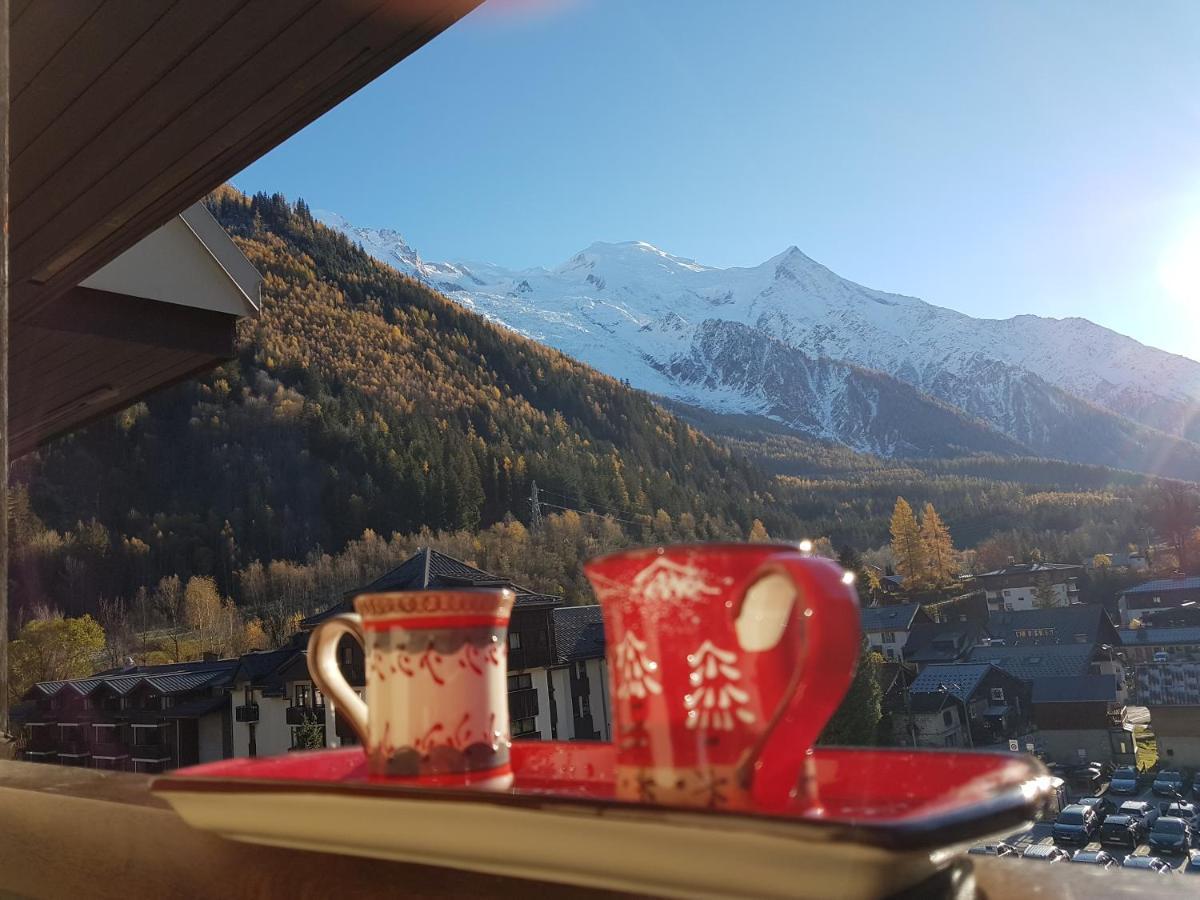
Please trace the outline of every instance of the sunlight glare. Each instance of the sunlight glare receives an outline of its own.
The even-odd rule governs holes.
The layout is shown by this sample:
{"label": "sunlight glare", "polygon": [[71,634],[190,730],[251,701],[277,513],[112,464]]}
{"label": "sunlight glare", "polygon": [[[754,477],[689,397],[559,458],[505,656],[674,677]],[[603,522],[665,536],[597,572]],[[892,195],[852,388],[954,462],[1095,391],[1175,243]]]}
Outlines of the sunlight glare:
{"label": "sunlight glare", "polygon": [[1200,223],[1196,223],[1183,236],[1167,249],[1161,258],[1158,273],[1160,283],[1171,299],[1182,305],[1182,311],[1191,313],[1200,302]]}

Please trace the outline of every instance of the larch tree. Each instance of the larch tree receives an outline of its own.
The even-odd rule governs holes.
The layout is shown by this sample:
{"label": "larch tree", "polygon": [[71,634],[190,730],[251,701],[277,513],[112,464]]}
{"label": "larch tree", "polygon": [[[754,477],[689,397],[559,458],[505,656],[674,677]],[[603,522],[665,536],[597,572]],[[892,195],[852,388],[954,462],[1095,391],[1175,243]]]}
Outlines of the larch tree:
{"label": "larch tree", "polygon": [[1035,585],[1033,595],[1033,605],[1039,609],[1049,609],[1060,605],[1058,593],[1048,577],[1043,576],[1038,579]]}
{"label": "larch tree", "polygon": [[924,582],[927,569],[925,550],[920,531],[912,508],[903,497],[898,497],[893,512],[890,525],[892,541],[892,551],[897,572],[905,579],[906,587],[914,587]]}
{"label": "larch tree", "polygon": [[923,508],[920,527],[923,550],[930,583],[941,585],[952,583],[957,575],[957,558],[949,530],[931,502],[927,502]]}
{"label": "larch tree", "polygon": [[753,543],[765,543],[770,541],[770,537],[762,521],[756,518],[752,523],[747,540]]}

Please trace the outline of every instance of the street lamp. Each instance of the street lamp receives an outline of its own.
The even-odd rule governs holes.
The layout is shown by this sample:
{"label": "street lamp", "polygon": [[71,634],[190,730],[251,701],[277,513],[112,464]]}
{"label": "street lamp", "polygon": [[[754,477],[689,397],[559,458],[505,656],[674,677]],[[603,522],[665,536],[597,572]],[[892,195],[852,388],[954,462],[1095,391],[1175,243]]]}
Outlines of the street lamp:
{"label": "street lamp", "polygon": [[956,690],[962,690],[961,686],[956,683],[947,684],[943,683],[938,685],[938,690],[948,696],[952,697],[961,704],[963,712],[963,720],[968,742],[968,748],[973,749],[974,745],[971,730],[970,720],[968,707],[966,701],[953,692],[952,688]]}

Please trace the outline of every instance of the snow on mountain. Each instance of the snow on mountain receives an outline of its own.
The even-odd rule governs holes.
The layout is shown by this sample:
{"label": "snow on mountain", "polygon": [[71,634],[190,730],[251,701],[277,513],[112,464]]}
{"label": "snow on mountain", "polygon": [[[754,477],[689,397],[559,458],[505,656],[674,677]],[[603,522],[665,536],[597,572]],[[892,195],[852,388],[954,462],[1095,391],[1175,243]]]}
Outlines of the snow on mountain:
{"label": "snow on mountain", "polygon": [[[425,261],[396,231],[356,227],[337,214],[317,212],[320,219],[362,245],[367,252],[493,320],[652,392],[717,411],[764,414],[806,433],[889,456],[972,450],[1020,451],[1139,468],[1161,466],[1164,458],[1190,472],[1192,459],[1200,460],[1200,416],[1200,363],[1155,349],[1083,319],[1054,319],[1025,315],[1003,320],[978,319],[910,297],[878,291],[847,281],[792,247],[756,267],[714,268],[666,252],[645,242],[595,243],[554,268],[511,270],[488,263]],[[880,372],[911,387],[901,403],[898,385],[881,391]],[[895,418],[900,408],[910,411],[906,421]]]}

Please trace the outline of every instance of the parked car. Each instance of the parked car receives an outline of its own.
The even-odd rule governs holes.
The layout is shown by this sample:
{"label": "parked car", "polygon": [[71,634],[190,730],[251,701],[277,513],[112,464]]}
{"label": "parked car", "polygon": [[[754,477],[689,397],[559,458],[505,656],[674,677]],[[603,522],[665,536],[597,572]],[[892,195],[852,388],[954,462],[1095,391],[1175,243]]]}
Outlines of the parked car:
{"label": "parked car", "polygon": [[1188,853],[1188,860],[1180,870],[1180,874],[1200,875],[1200,850],[1190,850]]}
{"label": "parked car", "polygon": [[1122,803],[1118,810],[1119,813],[1138,818],[1148,830],[1160,816],[1160,809],[1150,801],[1128,800]]}
{"label": "parked car", "polygon": [[985,855],[1001,857],[1009,856],[1018,857],[1021,852],[1014,846],[1006,842],[998,842],[1000,843],[980,845],[973,847],[967,852],[971,855]]}
{"label": "parked car", "polygon": [[1165,804],[1161,814],[1166,817],[1173,817],[1182,819],[1190,825],[1194,831],[1199,827],[1197,808],[1195,804],[1181,801],[1175,801],[1168,804]]}
{"label": "parked car", "polygon": [[1158,773],[1152,784],[1151,790],[1156,795],[1162,796],[1181,797],[1185,789],[1185,781],[1182,773],[1175,770],[1165,770]]}
{"label": "parked car", "polygon": [[1140,818],[1118,813],[1109,816],[1100,828],[1099,838],[1102,845],[1124,847],[1132,851],[1140,844],[1147,830],[1141,824]]}
{"label": "parked car", "polygon": [[1072,863],[1080,863],[1100,866],[1106,870],[1120,867],[1120,863],[1109,852],[1102,850],[1091,850],[1081,849],[1075,853],[1072,859]]}
{"label": "parked car", "polygon": [[1040,844],[1026,847],[1022,855],[1022,859],[1039,860],[1053,863],[1065,861],[1071,861],[1071,854],[1065,850],[1052,844]]}
{"label": "parked car", "polygon": [[1084,797],[1077,801],[1079,805],[1089,806],[1095,811],[1098,823],[1102,825],[1109,815],[1117,812],[1117,805],[1111,800],[1106,797]]}
{"label": "parked car", "polygon": [[1172,874],[1172,870],[1169,864],[1157,857],[1153,856],[1140,856],[1128,855],[1123,862],[1123,868],[1138,869],[1144,869],[1153,871],[1159,874]]}
{"label": "parked car", "polygon": [[1108,789],[1109,793],[1125,795],[1138,793],[1139,787],[1139,779],[1137,769],[1127,766],[1116,769],[1113,774]]}
{"label": "parked car", "polygon": [[1175,855],[1184,853],[1192,847],[1193,830],[1185,820],[1174,817],[1161,816],[1155,823],[1148,836],[1148,844],[1153,851]]}
{"label": "parked car", "polygon": [[1091,842],[1099,827],[1096,813],[1091,807],[1078,804],[1073,804],[1066,807],[1060,812],[1053,825],[1052,832],[1053,840],[1058,843],[1076,844],[1082,846]]}

